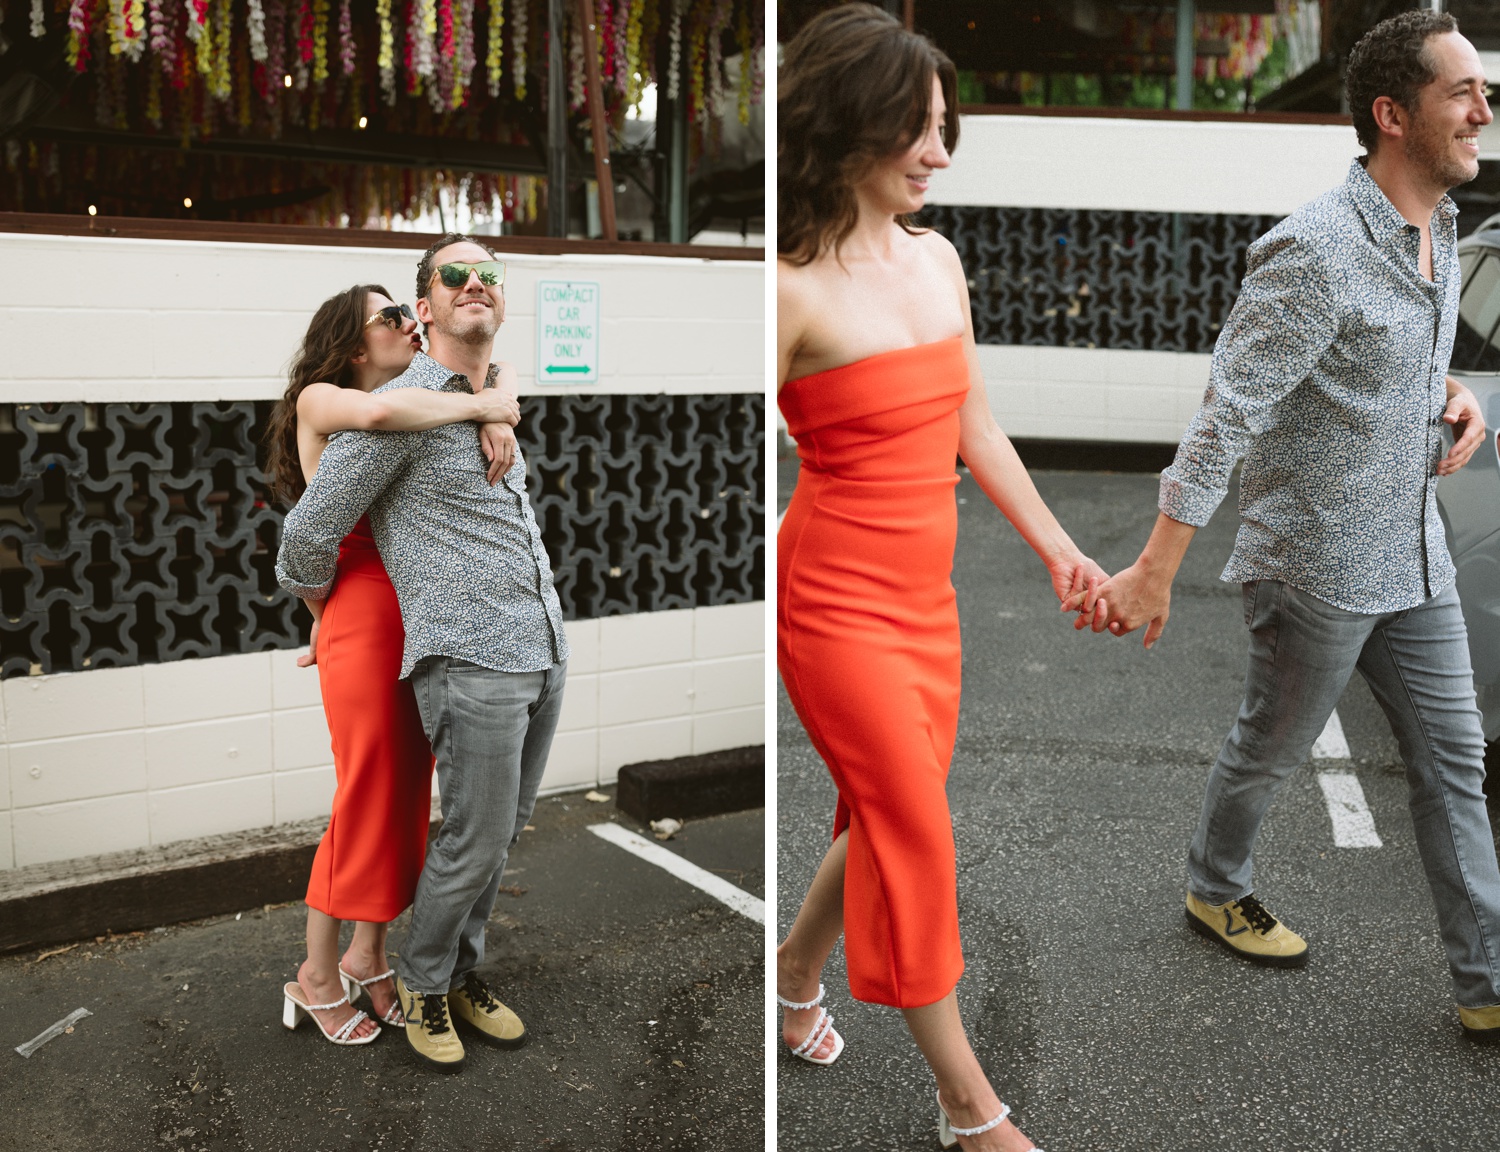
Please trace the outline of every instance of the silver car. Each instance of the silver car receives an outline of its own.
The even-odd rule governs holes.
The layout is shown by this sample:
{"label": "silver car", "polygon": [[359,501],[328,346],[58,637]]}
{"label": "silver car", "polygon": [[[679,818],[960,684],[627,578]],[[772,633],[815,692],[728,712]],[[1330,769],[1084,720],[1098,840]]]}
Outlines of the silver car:
{"label": "silver car", "polygon": [[1477,694],[1486,740],[1492,742],[1487,758],[1491,778],[1486,787],[1493,803],[1500,799],[1500,745],[1493,743],[1500,739],[1500,217],[1494,215],[1458,244],[1462,281],[1460,318],[1449,372],[1475,393],[1487,426],[1487,440],[1464,469],[1441,480],[1437,491],[1450,551],[1457,568],[1457,585],[1467,626]]}

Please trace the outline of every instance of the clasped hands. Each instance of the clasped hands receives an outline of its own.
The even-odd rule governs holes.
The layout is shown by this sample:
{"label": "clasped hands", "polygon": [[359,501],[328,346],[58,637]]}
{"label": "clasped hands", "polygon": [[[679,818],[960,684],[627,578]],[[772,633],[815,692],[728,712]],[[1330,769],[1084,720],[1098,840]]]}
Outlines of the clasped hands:
{"label": "clasped hands", "polygon": [[1060,581],[1054,573],[1054,585],[1059,593],[1061,612],[1076,612],[1075,629],[1091,628],[1096,633],[1107,631],[1116,636],[1122,636],[1146,625],[1144,646],[1150,649],[1161,635],[1169,617],[1171,579],[1155,572],[1141,560],[1110,578],[1094,561],[1079,556],[1062,574],[1067,578]]}

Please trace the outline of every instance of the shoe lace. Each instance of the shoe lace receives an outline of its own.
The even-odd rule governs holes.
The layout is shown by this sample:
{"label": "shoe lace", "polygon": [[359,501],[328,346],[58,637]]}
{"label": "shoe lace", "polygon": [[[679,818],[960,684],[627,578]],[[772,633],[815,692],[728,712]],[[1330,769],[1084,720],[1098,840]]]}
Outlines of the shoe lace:
{"label": "shoe lace", "polygon": [[463,985],[464,991],[474,1005],[482,1011],[491,1011],[499,1007],[499,1003],[487,987],[473,972],[466,974]]}
{"label": "shoe lace", "polygon": [[423,998],[422,1013],[422,1029],[430,1034],[439,1035],[451,1030],[448,1020],[446,997],[426,994]]}
{"label": "shoe lace", "polygon": [[1278,920],[1252,895],[1247,895],[1233,904],[1250,927],[1259,934],[1265,934],[1277,926]]}

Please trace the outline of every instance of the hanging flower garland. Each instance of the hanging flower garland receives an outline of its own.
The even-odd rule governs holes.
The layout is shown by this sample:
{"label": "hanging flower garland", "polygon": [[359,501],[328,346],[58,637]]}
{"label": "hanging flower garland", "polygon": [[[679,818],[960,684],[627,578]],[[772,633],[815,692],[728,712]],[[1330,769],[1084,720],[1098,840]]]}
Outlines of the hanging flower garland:
{"label": "hanging flower garland", "polygon": [[220,101],[227,101],[232,94],[231,59],[233,20],[231,0],[218,0],[214,17],[214,55],[211,88],[214,98]]}
{"label": "hanging flower garland", "polygon": [[145,115],[152,127],[159,130],[162,126],[161,82],[162,78],[161,72],[153,68],[148,75]]}
{"label": "hanging flower garland", "polygon": [[433,36],[434,42],[434,70],[432,81],[427,88],[429,104],[434,113],[440,114],[446,110],[454,79],[455,63],[454,55],[453,0],[436,0],[436,25]]}
{"label": "hanging flower garland", "polygon": [[[690,118],[699,123],[706,118],[707,112],[706,104],[705,71],[708,49],[708,19],[699,19],[693,28],[689,49],[690,57],[688,95]],[[700,11],[706,9],[711,0],[700,0],[694,7]]]}
{"label": "hanging flower garland", "polygon": [[[528,17],[528,0],[512,0],[512,20],[513,30],[512,39],[513,61],[512,72],[514,93],[517,100],[524,100],[526,95],[526,84]],[[493,0],[498,4],[505,0]]]}
{"label": "hanging flower garland", "polygon": [[314,16],[310,0],[299,0],[296,28],[297,50],[295,60],[305,65],[312,62],[315,50],[313,24],[314,26]]}
{"label": "hanging flower garland", "polygon": [[44,0],[32,0],[30,10],[30,19],[29,30],[32,38],[41,38],[46,35],[45,12]]}
{"label": "hanging flower garland", "polygon": [[379,26],[379,41],[377,57],[377,65],[380,75],[380,86],[387,105],[394,106],[396,98],[394,55],[394,33],[391,17],[391,0],[377,0],[377,14]]}
{"label": "hanging flower garland", "polygon": [[311,79],[314,84],[320,86],[329,77],[328,64],[328,0],[312,0],[312,34]]}
{"label": "hanging flower garland", "polygon": [[612,79],[615,90],[623,97],[627,95],[630,85],[630,72],[628,46],[628,28],[632,9],[640,10],[641,4],[638,0],[634,3],[629,0],[618,0],[612,15]]}
{"label": "hanging flower garland", "polygon": [[737,35],[737,43],[740,50],[740,65],[738,81],[737,118],[741,125],[749,125],[751,95],[754,75],[756,71],[755,62],[755,46],[751,31],[751,21],[748,5],[740,8]]}
{"label": "hanging flower garland", "polygon": [[682,19],[685,0],[671,0],[672,8],[669,30],[669,58],[667,95],[669,100],[675,101],[679,98],[681,87],[680,83],[682,55]]}
{"label": "hanging flower garland", "polygon": [[265,63],[268,55],[265,14],[262,0],[248,0],[247,20],[246,20],[249,39],[250,58],[258,63]]}
{"label": "hanging flower garland", "polygon": [[708,47],[707,76],[709,87],[707,105],[710,117],[711,130],[716,132],[724,110],[724,73],[722,51],[722,34],[729,24],[732,15],[731,0],[713,0],[712,14],[708,31]]}
{"label": "hanging flower garland", "polygon": [[168,19],[167,0],[150,0],[148,7],[150,31],[150,49],[160,62],[160,72],[168,76],[172,75],[176,62],[176,45],[169,26]]}
{"label": "hanging flower garland", "polygon": [[139,59],[146,45],[146,30],[144,0],[108,0],[108,17],[107,28],[110,56],[124,55],[133,62]]}
{"label": "hanging flower garland", "polygon": [[[569,109],[575,112],[583,108],[586,102],[586,85],[585,38],[590,35],[582,25],[582,21],[574,19],[571,24],[568,46],[569,66],[568,70],[569,88]],[[598,52],[599,38],[596,25],[596,32],[592,35],[594,51]]]}
{"label": "hanging flower garland", "polygon": [[185,0],[188,19],[186,37],[196,45],[202,36],[208,16],[208,0]]}
{"label": "hanging flower garland", "polygon": [[[392,0],[376,0],[367,10],[345,0],[284,0],[32,0],[28,12],[45,36],[48,6],[67,16],[67,28],[55,29],[73,70],[94,72],[92,110],[102,124],[178,133],[185,145],[221,130],[276,139],[289,126],[354,125],[377,85],[391,113],[379,127],[389,132],[465,136],[514,144],[520,135],[513,108],[526,98],[530,21],[541,0],[481,0],[409,0],[406,13],[397,13]],[[762,97],[765,73],[764,16],[746,0],[599,0],[595,32],[589,38],[570,3],[564,42],[569,102],[577,109],[586,105],[586,51],[600,58],[606,115],[618,126],[627,108],[640,106],[648,87],[659,82],[665,97],[685,102],[694,123],[693,148],[712,147],[722,117],[734,114],[745,124]],[[1217,62],[1225,76],[1253,66],[1274,21],[1214,16],[1230,32],[1231,56]],[[512,215],[521,216],[524,200],[544,195],[544,184],[462,178],[462,198],[480,206],[508,194]],[[378,219],[385,201],[366,188],[344,201],[352,218]],[[485,52],[476,45],[479,2],[484,2]],[[399,99],[402,66],[408,91],[428,98],[416,104]],[[397,20],[405,28],[404,55],[396,50]],[[439,185],[430,183],[412,193],[431,200]],[[741,69],[731,74],[723,57],[736,52]],[[370,60],[358,59],[367,39]],[[134,63],[147,65],[137,78]]]}
{"label": "hanging flower garland", "polygon": [[355,47],[350,0],[341,0],[339,19],[340,55],[342,74],[346,77],[354,76],[356,69]]}
{"label": "hanging flower garland", "polygon": [[503,68],[503,54],[502,31],[504,23],[504,0],[487,0],[487,25],[486,58],[485,63],[488,95],[492,98],[497,98],[499,94]]}
{"label": "hanging flower garland", "polygon": [[632,107],[639,108],[643,97],[646,84],[646,70],[641,54],[646,4],[640,0],[636,0],[630,6],[625,31],[625,65],[626,83],[623,93],[626,103]]}
{"label": "hanging flower garland", "polygon": [[476,63],[474,33],[475,0],[456,0],[455,17],[455,45],[454,78],[449,105],[450,109],[456,110],[467,104],[469,88]]}
{"label": "hanging flower garland", "polygon": [[265,64],[263,98],[271,109],[279,108],[280,96],[284,86],[286,31],[286,13],[284,0],[266,0],[267,55]]}
{"label": "hanging flower garland", "polygon": [[72,0],[68,14],[69,39],[67,47],[67,58],[70,65],[79,73],[85,71],[90,57],[89,36],[91,29],[91,4],[86,0]]}
{"label": "hanging flower garland", "polygon": [[202,22],[199,26],[199,34],[196,44],[195,62],[198,73],[206,78],[211,79],[213,72],[213,40],[212,17],[208,9],[208,0],[203,0]]}

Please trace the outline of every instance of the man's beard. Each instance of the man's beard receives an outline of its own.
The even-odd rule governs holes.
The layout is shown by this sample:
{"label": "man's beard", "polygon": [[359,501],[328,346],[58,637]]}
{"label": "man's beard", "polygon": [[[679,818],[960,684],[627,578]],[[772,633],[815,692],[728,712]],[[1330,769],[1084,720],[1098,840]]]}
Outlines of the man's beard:
{"label": "man's beard", "polygon": [[1478,174],[1478,164],[1474,163],[1472,168],[1462,160],[1454,158],[1449,151],[1453,139],[1451,135],[1440,137],[1426,130],[1426,120],[1419,114],[1414,113],[1412,119],[1413,131],[1409,137],[1406,152],[1408,159],[1437,186],[1450,189],[1472,181]]}
{"label": "man's beard", "polygon": [[435,317],[438,322],[435,326],[446,337],[458,343],[473,346],[483,345],[492,341],[499,329],[501,322],[496,311],[492,309],[485,323],[475,323],[471,320],[463,325],[459,323],[459,308],[456,304],[446,315]]}

